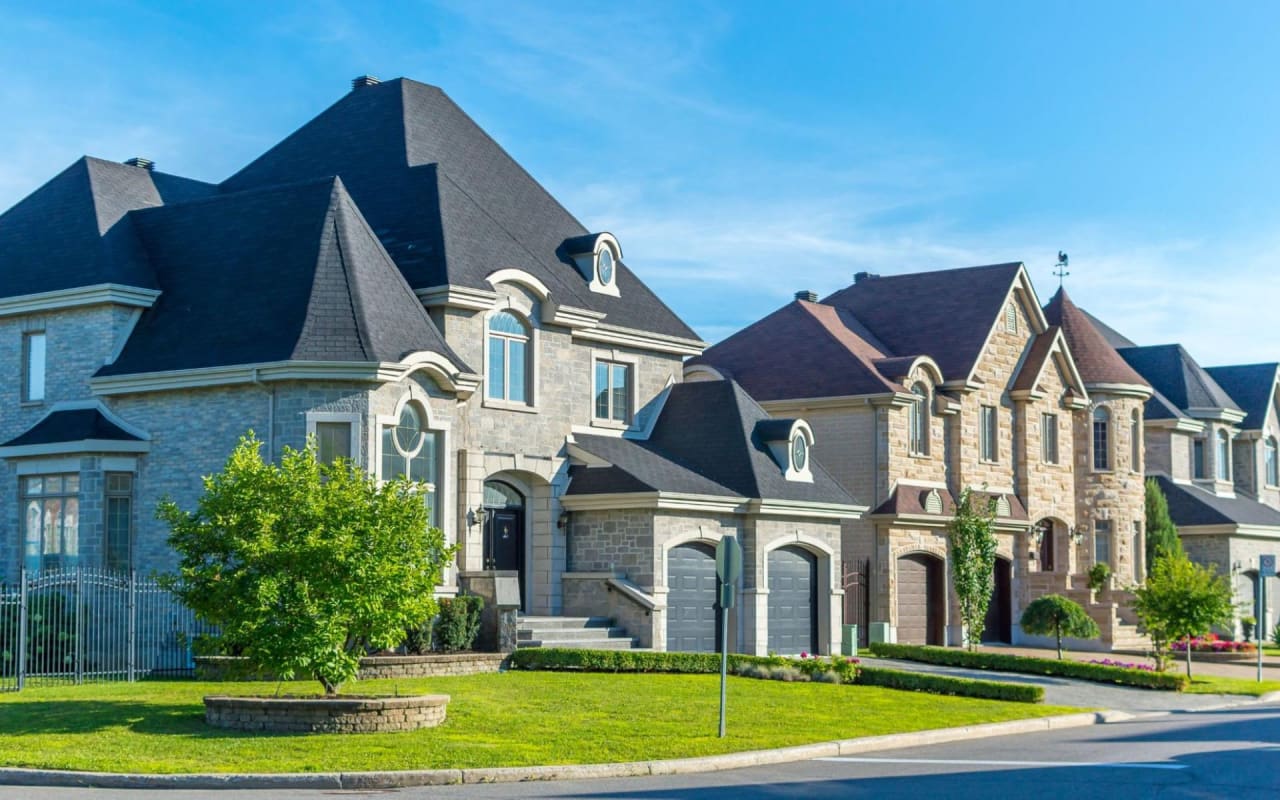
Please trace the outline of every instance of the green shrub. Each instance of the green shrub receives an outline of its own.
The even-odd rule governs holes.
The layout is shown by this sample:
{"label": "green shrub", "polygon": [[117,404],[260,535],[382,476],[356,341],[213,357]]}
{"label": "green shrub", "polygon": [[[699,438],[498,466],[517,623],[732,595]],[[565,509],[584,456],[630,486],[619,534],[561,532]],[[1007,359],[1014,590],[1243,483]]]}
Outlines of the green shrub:
{"label": "green shrub", "polygon": [[1088,570],[1088,584],[1089,588],[1096,591],[1104,588],[1112,573],[1110,566],[1104,562],[1097,562]]}
{"label": "green shrub", "polygon": [[864,666],[860,671],[859,684],[902,690],[1015,702],[1036,703],[1043,701],[1044,689],[1037,685],[1004,683],[993,681],[965,679],[939,675],[927,674]]}
{"label": "green shrub", "polygon": [[949,666],[977,669],[985,669],[1036,675],[1046,675],[1154,689],[1179,691],[1185,689],[1189,683],[1187,679],[1179,675],[1095,664],[992,653],[973,653],[957,649],[903,644],[871,643],[870,650],[877,656]]}
{"label": "green shrub", "polygon": [[[76,647],[74,601],[60,591],[34,592],[28,596],[26,653],[28,668],[45,671],[70,670],[74,662]],[[4,608],[5,618],[0,619],[0,674],[7,677],[16,675],[18,670],[18,633],[20,614],[19,606],[15,603]]]}
{"label": "green shrub", "polygon": [[1274,628],[1272,632],[1272,642],[1278,647],[1280,647],[1280,622],[1278,622]]}
{"label": "green shrub", "polygon": [[[1057,654],[1059,660],[1063,659],[1062,636],[1084,639],[1097,638],[1100,634],[1097,624],[1078,603],[1057,594],[1049,594],[1036,599],[1027,606],[1020,619],[1020,625],[1024,631],[1035,635],[1054,636],[1056,640]],[[1106,567],[1105,563],[1094,566]]]}
{"label": "green shrub", "polygon": [[471,649],[479,633],[481,616],[484,604],[483,597],[462,595],[454,598],[444,598],[439,601],[439,612],[431,632],[432,639],[436,650],[444,652],[455,652]]}

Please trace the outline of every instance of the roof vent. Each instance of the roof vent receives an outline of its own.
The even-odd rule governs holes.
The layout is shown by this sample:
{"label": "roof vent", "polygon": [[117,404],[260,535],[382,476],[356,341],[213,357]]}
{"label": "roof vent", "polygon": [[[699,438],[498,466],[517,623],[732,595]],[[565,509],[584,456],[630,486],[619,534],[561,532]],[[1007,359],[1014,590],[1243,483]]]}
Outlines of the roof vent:
{"label": "roof vent", "polygon": [[815,292],[808,290],[802,290],[795,293],[795,300],[802,300],[813,303],[817,303],[818,297]]}
{"label": "roof vent", "polygon": [[878,278],[881,276],[865,271],[854,273],[853,279],[855,284],[861,283],[867,280]]}
{"label": "roof vent", "polygon": [[380,79],[374,76],[366,74],[353,79],[352,82],[352,91],[362,88],[377,85],[381,83]]}
{"label": "roof vent", "polygon": [[150,171],[154,171],[154,162],[150,159],[139,157],[134,157],[123,162],[127,165],[142,168]]}

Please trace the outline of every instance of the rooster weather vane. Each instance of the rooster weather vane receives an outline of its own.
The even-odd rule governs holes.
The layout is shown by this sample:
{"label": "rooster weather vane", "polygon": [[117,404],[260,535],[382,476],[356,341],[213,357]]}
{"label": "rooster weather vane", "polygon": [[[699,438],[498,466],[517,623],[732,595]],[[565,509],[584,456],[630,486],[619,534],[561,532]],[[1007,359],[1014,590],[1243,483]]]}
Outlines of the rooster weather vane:
{"label": "rooster weather vane", "polygon": [[1059,251],[1058,256],[1058,261],[1056,265],[1053,274],[1059,278],[1059,285],[1061,290],[1063,284],[1063,279],[1071,273],[1067,269],[1069,261],[1068,256],[1064,251]]}

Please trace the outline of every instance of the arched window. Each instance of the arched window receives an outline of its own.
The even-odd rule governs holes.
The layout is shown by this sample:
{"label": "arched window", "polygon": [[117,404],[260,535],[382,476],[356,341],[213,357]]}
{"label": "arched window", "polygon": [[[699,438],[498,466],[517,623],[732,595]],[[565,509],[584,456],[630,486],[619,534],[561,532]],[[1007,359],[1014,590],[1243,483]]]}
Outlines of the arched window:
{"label": "arched window", "polygon": [[914,396],[913,400],[908,408],[909,448],[910,453],[914,455],[927,455],[929,451],[930,419],[928,389],[921,383],[916,383],[911,390]]}
{"label": "arched window", "polygon": [[1093,470],[1103,471],[1111,469],[1110,446],[1110,413],[1107,408],[1100,406],[1093,410]]}
{"label": "arched window", "polygon": [[1275,437],[1268,437],[1265,444],[1265,472],[1267,485],[1272,486],[1280,486],[1280,448]]}
{"label": "arched window", "polygon": [[1217,434],[1217,458],[1216,473],[1218,480],[1227,481],[1231,479],[1230,463],[1231,455],[1231,451],[1230,438],[1225,430],[1219,430]]}
{"label": "arched window", "polygon": [[1133,409],[1131,416],[1131,458],[1130,469],[1134,472],[1142,472],[1142,435],[1141,416],[1138,409]]}
{"label": "arched window", "polygon": [[427,429],[428,419],[424,408],[415,401],[410,401],[404,405],[395,425],[382,425],[381,452],[381,479],[388,480],[403,477],[413,481],[423,482],[429,485],[426,501],[430,510],[431,525],[439,526],[441,518],[436,498],[442,496],[439,478],[440,432]]}
{"label": "arched window", "polygon": [[502,311],[491,315],[488,324],[488,395],[490,399],[528,404],[530,367],[530,331],[524,321],[510,311]]}

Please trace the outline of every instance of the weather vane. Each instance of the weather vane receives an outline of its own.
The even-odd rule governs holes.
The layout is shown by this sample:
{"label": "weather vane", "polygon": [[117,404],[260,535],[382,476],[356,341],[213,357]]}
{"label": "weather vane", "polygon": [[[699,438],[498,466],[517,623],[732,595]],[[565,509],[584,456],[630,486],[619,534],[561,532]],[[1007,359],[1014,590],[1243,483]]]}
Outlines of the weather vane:
{"label": "weather vane", "polygon": [[1063,285],[1063,279],[1071,273],[1067,269],[1069,261],[1068,256],[1064,251],[1059,251],[1058,256],[1058,261],[1055,266],[1055,270],[1053,274],[1059,278],[1060,290]]}

